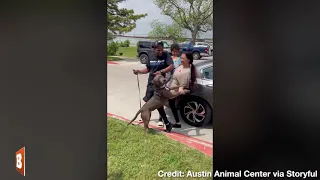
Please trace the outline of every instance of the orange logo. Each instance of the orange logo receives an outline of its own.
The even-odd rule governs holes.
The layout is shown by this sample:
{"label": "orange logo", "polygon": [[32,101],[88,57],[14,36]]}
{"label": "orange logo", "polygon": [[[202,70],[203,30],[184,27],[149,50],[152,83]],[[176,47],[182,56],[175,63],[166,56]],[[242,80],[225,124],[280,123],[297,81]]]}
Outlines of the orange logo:
{"label": "orange logo", "polygon": [[16,152],[16,162],[15,160],[16,164],[15,162],[16,166],[16,170],[24,176],[25,176],[25,147],[24,147],[20,149]]}

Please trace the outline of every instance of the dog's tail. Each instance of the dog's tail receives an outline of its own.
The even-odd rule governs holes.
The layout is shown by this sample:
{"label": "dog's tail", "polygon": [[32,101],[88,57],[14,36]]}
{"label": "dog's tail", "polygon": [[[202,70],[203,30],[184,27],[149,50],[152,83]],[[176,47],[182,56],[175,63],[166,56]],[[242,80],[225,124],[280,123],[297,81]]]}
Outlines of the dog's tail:
{"label": "dog's tail", "polygon": [[135,117],[127,124],[129,125],[135,120],[140,113],[141,112],[141,108],[136,114]]}

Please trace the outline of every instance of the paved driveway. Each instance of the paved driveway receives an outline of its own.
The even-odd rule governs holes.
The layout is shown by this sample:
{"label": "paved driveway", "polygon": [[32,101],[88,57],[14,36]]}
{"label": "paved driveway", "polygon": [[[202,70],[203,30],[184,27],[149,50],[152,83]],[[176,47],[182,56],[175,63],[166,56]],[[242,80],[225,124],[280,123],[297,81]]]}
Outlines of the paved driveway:
{"label": "paved driveway", "polygon": [[[208,56],[210,57],[202,57],[201,60],[212,60],[213,58],[213,56]],[[198,61],[200,60],[196,60],[194,61]]]}
{"label": "paved driveway", "polygon": [[[108,113],[114,114],[130,119],[132,119],[137,111],[139,110],[139,95],[138,91],[136,75],[132,74],[132,69],[140,69],[146,66],[137,61],[129,60],[128,61],[124,61],[119,64],[107,64],[107,103]],[[173,129],[173,131],[181,133],[185,135],[191,136],[205,141],[213,143],[213,134],[212,123],[205,127],[198,128],[187,125],[182,119],[182,129]],[[146,88],[147,80],[148,75],[139,75],[140,85],[141,91],[140,98],[144,97],[145,92]],[[152,113],[151,121],[150,123],[155,125],[157,120],[159,116],[157,110]],[[169,120],[174,123],[174,119],[170,109],[166,107],[166,112]],[[140,118],[140,114],[137,119]],[[144,103],[142,100],[142,105]]]}

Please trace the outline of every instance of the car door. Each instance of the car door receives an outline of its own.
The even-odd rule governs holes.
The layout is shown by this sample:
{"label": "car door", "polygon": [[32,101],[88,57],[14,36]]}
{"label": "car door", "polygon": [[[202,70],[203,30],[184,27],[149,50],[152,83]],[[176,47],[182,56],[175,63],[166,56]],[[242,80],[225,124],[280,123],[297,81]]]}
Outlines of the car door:
{"label": "car door", "polygon": [[187,52],[187,44],[185,43],[181,43],[180,45],[179,43],[181,53],[186,52]]}

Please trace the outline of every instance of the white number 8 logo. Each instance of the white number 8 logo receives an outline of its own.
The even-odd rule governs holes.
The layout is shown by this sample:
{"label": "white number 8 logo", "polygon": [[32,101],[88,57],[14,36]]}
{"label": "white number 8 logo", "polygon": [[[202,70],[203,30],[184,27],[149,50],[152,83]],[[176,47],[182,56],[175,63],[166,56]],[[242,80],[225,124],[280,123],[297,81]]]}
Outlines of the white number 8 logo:
{"label": "white number 8 logo", "polygon": [[20,153],[16,155],[16,167],[20,169],[22,168],[22,163],[21,159],[22,161],[22,157],[21,153]]}

